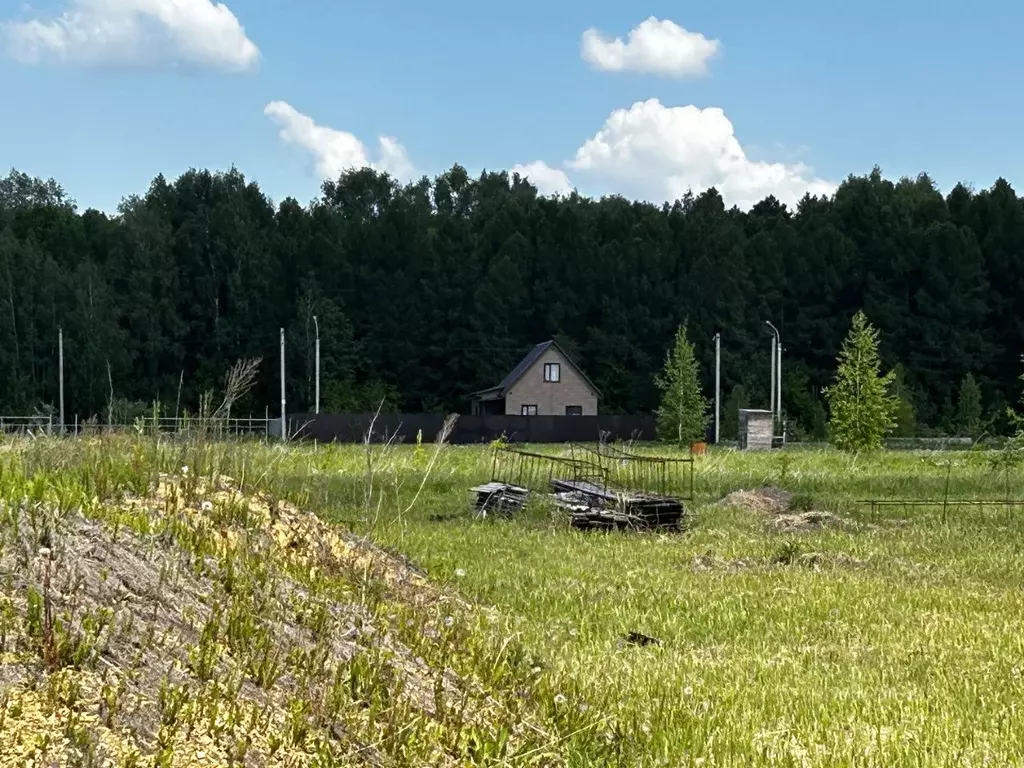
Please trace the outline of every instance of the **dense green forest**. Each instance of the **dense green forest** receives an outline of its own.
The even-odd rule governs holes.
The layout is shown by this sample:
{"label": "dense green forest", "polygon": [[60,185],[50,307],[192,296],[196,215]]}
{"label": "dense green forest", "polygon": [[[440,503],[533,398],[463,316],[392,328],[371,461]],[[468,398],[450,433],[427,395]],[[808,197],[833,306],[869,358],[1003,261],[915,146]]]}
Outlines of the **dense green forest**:
{"label": "dense green forest", "polygon": [[289,406],[296,412],[311,407],[316,315],[322,340],[322,406],[325,411],[369,409],[384,399],[392,410],[466,410],[466,393],[495,384],[532,344],[555,337],[571,352],[603,392],[603,412],[648,412],[658,405],[654,379],[680,323],[687,321],[710,396],[716,331],[723,334],[723,396],[726,433],[735,429],[735,406],[767,407],[771,335],[764,321],[778,325],[784,339],[784,401],[791,432],[820,437],[827,417],[821,390],[833,377],[836,354],[858,308],[881,330],[883,362],[897,370],[901,434],[1002,429],[1006,404],[1017,401],[1024,339],[1024,203],[1004,179],[981,193],[959,185],[944,197],[927,176],[890,182],[878,172],[845,180],[832,199],[806,197],[793,211],[769,197],[748,212],[727,208],[715,190],[660,206],[614,198],[543,198],[527,181],[498,172],[472,178],[459,165],[435,178],[403,186],[386,175],[363,169],[324,183],[320,198],[305,207],[291,198],[277,204],[239,172],[189,171],[172,183],[158,176],[144,195],[125,198],[116,216],[78,209],[59,184],[13,172],[0,182],[0,414],[27,414],[57,404],[57,328],[64,328],[67,413],[85,416],[159,401],[165,409],[192,408],[238,358],[263,357],[259,383],[236,413],[279,409],[279,327],[287,330]]}

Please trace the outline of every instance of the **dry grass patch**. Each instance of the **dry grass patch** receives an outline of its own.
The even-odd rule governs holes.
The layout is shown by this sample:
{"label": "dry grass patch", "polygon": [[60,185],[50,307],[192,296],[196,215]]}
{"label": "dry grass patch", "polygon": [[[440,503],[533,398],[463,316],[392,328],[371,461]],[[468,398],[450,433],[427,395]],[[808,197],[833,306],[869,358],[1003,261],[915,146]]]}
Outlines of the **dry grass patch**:
{"label": "dry grass patch", "polygon": [[741,490],[730,493],[718,502],[722,506],[737,509],[763,517],[769,530],[785,533],[798,533],[832,527],[848,527],[851,523],[835,513],[814,508],[817,504],[808,496],[794,494],[776,487],[766,486],[751,490]]}

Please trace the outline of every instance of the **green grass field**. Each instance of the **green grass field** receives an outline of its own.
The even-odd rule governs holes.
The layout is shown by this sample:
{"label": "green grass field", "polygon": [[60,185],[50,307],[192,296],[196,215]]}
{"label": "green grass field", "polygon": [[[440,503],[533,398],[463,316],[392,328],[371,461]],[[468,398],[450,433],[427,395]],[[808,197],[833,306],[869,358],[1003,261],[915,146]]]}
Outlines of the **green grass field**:
{"label": "green grass field", "polygon": [[[944,498],[971,499],[1006,498],[1007,472],[991,466],[986,454],[888,454],[856,458],[816,451],[761,456],[726,453],[697,460],[695,525],[685,535],[595,535],[570,531],[540,513],[511,523],[432,519],[467,507],[465,488],[490,470],[486,453],[450,448],[419,508],[400,520],[384,515],[365,529],[477,602],[497,606],[545,663],[545,683],[552,695],[552,715],[587,761],[632,765],[1007,765],[1024,759],[1024,722],[1017,711],[1024,667],[1024,514],[1010,515],[1005,508],[947,508],[943,525],[941,508],[888,508],[875,516],[853,502],[870,498]],[[728,492],[770,484],[800,493],[854,523],[847,529],[783,535],[768,531],[758,515],[714,506]],[[344,518],[352,512],[329,503],[333,493],[359,465],[360,451],[339,448],[308,459],[304,486],[328,515]],[[632,630],[661,639],[659,648],[619,647],[619,639]],[[415,462],[401,452],[395,462],[403,467]]]}
{"label": "green grass field", "polygon": [[[246,486],[270,491],[412,560],[437,585],[457,592],[481,612],[496,608],[501,638],[517,645],[530,669],[522,685],[551,741],[551,764],[647,766],[967,766],[1024,764],[1024,719],[1019,712],[1024,680],[1024,508],[960,506],[957,500],[1024,500],[1024,480],[1019,469],[997,466],[995,452],[885,453],[869,456],[793,450],[760,456],[718,451],[697,459],[691,524],[679,534],[585,533],[571,530],[541,503],[511,520],[477,520],[471,515],[470,486],[490,477],[490,453],[482,447],[378,447],[369,456],[363,447],[228,445],[186,449],[167,443],[142,451],[123,441],[89,446],[11,446],[0,488],[10,487],[12,474],[57,478],[71,472],[106,472],[109,494],[129,477],[191,461],[195,472],[226,472]],[[795,493],[802,507],[831,511],[842,523],[798,531],[777,531],[766,513],[717,503],[730,492],[772,485]],[[938,499],[931,507],[870,507],[857,502],[869,499]],[[621,642],[630,631],[654,637],[661,644],[642,647]],[[480,653],[462,663],[493,664],[494,655]]]}

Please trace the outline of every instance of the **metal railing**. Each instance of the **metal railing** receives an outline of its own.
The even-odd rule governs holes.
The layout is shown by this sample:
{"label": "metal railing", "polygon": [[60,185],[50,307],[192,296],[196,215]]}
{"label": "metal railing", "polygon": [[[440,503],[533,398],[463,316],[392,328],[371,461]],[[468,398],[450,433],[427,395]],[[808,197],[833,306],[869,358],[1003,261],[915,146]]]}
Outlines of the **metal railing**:
{"label": "metal railing", "polygon": [[557,480],[591,484],[602,491],[606,490],[608,485],[606,472],[595,464],[574,458],[569,458],[530,452],[504,446],[499,446],[494,449],[491,480],[531,491],[548,492],[551,488],[552,481]]}
{"label": "metal railing", "polygon": [[191,436],[207,435],[217,437],[241,436],[268,437],[272,423],[276,420],[265,418],[231,418],[203,419],[196,417],[157,417],[147,416],[139,417],[128,423],[101,423],[94,421],[80,421],[76,418],[64,425],[62,430],[58,420],[52,415],[30,416],[0,416],[0,434],[37,434],[56,435],[62,432],[68,436],[114,434],[157,434]]}
{"label": "metal railing", "polygon": [[664,496],[672,496],[684,500],[692,500],[694,495],[694,459],[669,457],[636,453],[624,450],[600,441],[595,448],[574,444],[570,448],[574,457],[578,455],[596,464],[605,474],[610,484],[622,490]]}
{"label": "metal railing", "polygon": [[50,434],[55,430],[56,426],[54,419],[51,415],[37,415],[33,416],[0,416],[0,434]]}
{"label": "metal railing", "polygon": [[913,510],[932,510],[942,523],[947,523],[951,517],[959,518],[966,509],[980,511],[982,519],[986,518],[985,509],[992,509],[1004,512],[1007,518],[1013,517],[1015,511],[1024,506],[1024,500],[1016,499],[863,499],[855,502],[860,507],[870,509],[871,521],[878,523],[882,510],[902,509],[906,514]]}
{"label": "metal railing", "polygon": [[231,418],[203,419],[195,417],[140,417],[127,427],[138,431],[183,434],[207,433],[237,435],[267,435],[271,418]]}

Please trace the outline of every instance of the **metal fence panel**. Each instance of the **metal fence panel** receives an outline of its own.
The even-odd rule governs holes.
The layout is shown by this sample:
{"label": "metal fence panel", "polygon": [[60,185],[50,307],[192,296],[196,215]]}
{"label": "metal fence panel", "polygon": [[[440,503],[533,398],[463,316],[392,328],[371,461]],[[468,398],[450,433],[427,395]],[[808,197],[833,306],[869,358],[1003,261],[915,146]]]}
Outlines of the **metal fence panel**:
{"label": "metal fence panel", "polygon": [[[587,443],[602,440],[653,440],[656,435],[656,418],[648,415],[568,416],[461,415],[455,425],[448,442],[455,444],[480,444],[502,438],[512,443]],[[298,439],[314,439],[320,442],[358,443],[363,441],[372,423],[374,441],[394,440],[398,442],[413,442],[419,433],[425,442],[432,442],[441,429],[446,417],[442,414],[365,414],[295,414],[288,418],[288,434]]]}

